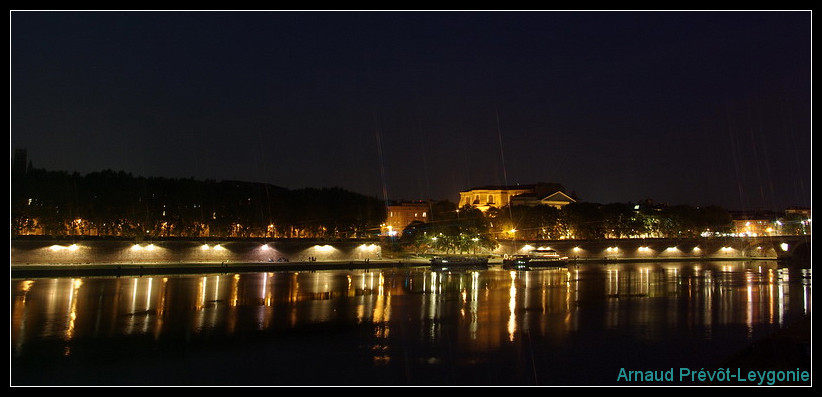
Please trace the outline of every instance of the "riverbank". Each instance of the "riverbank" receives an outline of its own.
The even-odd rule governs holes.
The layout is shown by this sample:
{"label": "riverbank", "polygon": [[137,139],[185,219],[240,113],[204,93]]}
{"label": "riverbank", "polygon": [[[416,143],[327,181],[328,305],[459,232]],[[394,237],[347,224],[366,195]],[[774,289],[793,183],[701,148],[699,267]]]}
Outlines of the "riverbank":
{"label": "riverbank", "polygon": [[[225,261],[217,262],[181,262],[105,263],[51,264],[10,264],[10,278],[80,277],[125,276],[142,276],[176,274],[203,274],[261,272],[344,270],[366,270],[370,269],[426,267],[430,265],[430,259],[426,257],[408,257],[399,259],[395,258],[370,260],[326,261],[240,262]],[[775,258],[726,258],[653,258],[651,262],[728,262],[775,261]],[[645,262],[649,259],[631,258],[587,258],[569,260],[567,267],[577,266]],[[488,263],[490,267],[502,266],[502,258],[491,258]]]}
{"label": "riverbank", "polygon": [[59,277],[76,276],[137,276],[179,274],[202,274],[225,273],[302,271],[343,270],[390,268],[399,268],[419,266],[426,266],[428,262],[416,261],[369,260],[354,261],[291,262],[234,263],[230,262],[174,263],[146,263],[90,264],[39,264],[11,265],[11,278],[18,278]]}

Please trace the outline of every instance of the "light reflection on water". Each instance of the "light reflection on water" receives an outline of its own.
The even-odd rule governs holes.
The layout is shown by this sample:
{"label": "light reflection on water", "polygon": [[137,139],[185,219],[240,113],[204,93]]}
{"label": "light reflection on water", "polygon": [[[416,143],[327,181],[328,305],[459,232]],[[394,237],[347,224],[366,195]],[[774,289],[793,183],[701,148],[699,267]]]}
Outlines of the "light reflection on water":
{"label": "light reflection on water", "polygon": [[[697,362],[719,343],[739,347],[811,312],[811,279],[779,268],[776,262],[742,262],[626,263],[526,271],[489,270],[448,273],[430,271],[424,268],[335,271],[186,275],[124,278],[101,277],[11,280],[11,344],[13,363],[25,379],[36,379],[27,363],[58,357],[111,355],[110,362],[129,360],[110,350],[96,350],[95,342],[137,345],[147,361],[161,360],[160,343],[165,340],[196,342],[201,350],[212,340],[237,340],[262,334],[272,338],[286,331],[310,330],[315,325],[328,325],[343,329],[343,341],[354,355],[369,362],[341,360],[366,373],[369,367],[403,368],[396,380],[427,384],[409,372],[413,367],[418,373],[450,363],[449,383],[471,383],[478,379],[457,374],[463,368],[488,364],[517,353],[517,360],[530,363],[529,374],[495,380],[503,384],[547,381],[536,367],[552,368],[555,356],[566,356],[570,370],[586,361],[606,360],[629,351],[648,358],[659,347],[687,343],[693,356],[682,359]],[[298,340],[289,332],[293,347],[309,356],[329,353],[317,351],[318,340],[338,336],[332,328]],[[593,349],[582,358],[568,358],[571,348]],[[312,364],[291,360],[281,365],[318,369]],[[329,384],[346,383],[329,374]],[[654,362],[667,366],[670,361],[656,357]],[[367,327],[368,333],[358,334],[355,327]],[[531,356],[521,356],[525,345]],[[236,375],[232,382],[245,383]],[[566,384],[568,378],[553,383]]]}

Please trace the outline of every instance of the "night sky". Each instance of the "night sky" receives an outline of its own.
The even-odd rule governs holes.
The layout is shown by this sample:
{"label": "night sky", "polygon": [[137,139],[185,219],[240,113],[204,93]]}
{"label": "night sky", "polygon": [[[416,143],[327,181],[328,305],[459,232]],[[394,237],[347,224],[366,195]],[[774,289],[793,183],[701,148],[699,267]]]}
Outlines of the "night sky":
{"label": "night sky", "polygon": [[730,209],[774,209],[811,205],[811,12],[576,12],[554,11],[504,12],[294,12],[51,12],[11,11],[10,16],[10,149],[25,148],[34,167],[85,174],[110,169],[140,176],[265,182],[288,188],[336,186],[386,200],[446,199],[457,203],[460,190],[485,185],[559,182],[583,201],[606,203],[651,199],[658,203],[720,206]]}

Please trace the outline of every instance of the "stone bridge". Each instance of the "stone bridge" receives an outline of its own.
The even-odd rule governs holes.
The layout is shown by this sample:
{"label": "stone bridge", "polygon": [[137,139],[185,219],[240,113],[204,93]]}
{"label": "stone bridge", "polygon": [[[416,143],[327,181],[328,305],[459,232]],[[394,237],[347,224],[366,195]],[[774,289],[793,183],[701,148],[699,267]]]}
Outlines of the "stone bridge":
{"label": "stone bridge", "polygon": [[[296,239],[270,241],[247,239],[197,241],[193,240],[178,240],[134,241],[111,239],[59,240],[39,238],[16,238],[11,240],[10,261],[12,266],[28,264],[138,263],[251,263],[289,261],[293,262],[386,260],[380,240],[356,241],[320,241]],[[623,239],[535,241],[503,240],[493,254],[502,257],[506,255],[523,254],[534,248],[549,247],[556,250],[563,256],[582,261],[653,260],[679,260],[792,259],[809,262],[811,254],[811,236],[734,237],[685,239]]]}
{"label": "stone bridge", "polygon": [[559,252],[560,255],[579,260],[693,260],[706,259],[712,260],[735,259],[793,259],[810,261],[810,235],[786,235],[784,236],[746,237],[677,238],[615,239],[534,241],[530,240],[504,240],[493,253],[501,255],[523,254],[532,249],[542,247],[549,247]]}

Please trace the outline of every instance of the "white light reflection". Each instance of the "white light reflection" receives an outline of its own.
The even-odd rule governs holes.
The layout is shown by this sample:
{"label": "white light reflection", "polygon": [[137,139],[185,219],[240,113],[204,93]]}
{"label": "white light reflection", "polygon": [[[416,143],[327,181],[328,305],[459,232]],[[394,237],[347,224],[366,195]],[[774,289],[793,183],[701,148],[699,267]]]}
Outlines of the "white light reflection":
{"label": "white light reflection", "polygon": [[135,324],[136,302],[137,297],[138,279],[133,277],[132,282],[132,293],[129,311],[129,316],[127,322],[126,333],[130,335],[134,330]]}
{"label": "white light reflection", "polygon": [[[76,316],[77,316],[77,299],[76,299],[80,286],[84,283],[79,279],[71,279],[72,287],[69,292],[68,303],[69,301],[69,310],[68,317],[69,319],[65,333],[65,338],[67,341],[72,339],[74,333]],[[64,355],[69,355],[71,350],[66,350]]]}
{"label": "white light reflection", "polygon": [[263,302],[264,306],[265,305],[265,301],[267,289],[267,277],[268,277],[267,273],[262,273],[262,280],[261,289],[260,287],[261,294],[260,298]]}
{"label": "white light reflection", "polygon": [[15,355],[18,356],[22,353],[22,348],[26,339],[26,325],[28,314],[26,299],[29,292],[35,283],[33,280],[25,280],[20,285],[20,289],[23,294],[17,296],[13,303],[13,307],[11,321],[12,326],[11,331],[11,336],[13,341],[16,341],[15,346]]}
{"label": "white light reflection", "polygon": [[471,283],[471,301],[469,305],[470,320],[469,325],[470,336],[474,341],[477,337],[478,323],[478,298],[479,286],[478,282],[479,272],[474,271],[470,273],[472,278]]}
{"label": "white light reflection", "polygon": [[195,318],[194,322],[195,326],[194,328],[196,332],[203,330],[205,320],[204,316],[205,300],[207,284],[207,277],[203,275],[199,280],[196,299],[196,303],[194,316]]}
{"label": "white light reflection", "polygon": [[148,278],[148,284],[146,288],[146,293],[145,314],[143,324],[143,328],[142,333],[148,333],[149,319],[149,310],[151,306],[151,298],[152,290],[153,278]]}
{"label": "white light reflection", "polygon": [[511,282],[509,290],[509,318],[508,325],[509,341],[513,342],[515,337],[516,327],[516,296],[517,292],[516,287],[516,279],[517,275],[515,271],[510,271]]}
{"label": "white light reflection", "polygon": [[160,337],[163,326],[165,307],[165,294],[168,278],[164,277],[161,280],[161,284],[158,293],[157,308],[156,306],[155,312],[156,316],[154,334],[155,340]]}
{"label": "white light reflection", "polygon": [[774,282],[773,269],[767,269],[768,279],[768,292],[769,314],[769,324],[774,324],[774,301],[776,297],[774,295]]}
{"label": "white light reflection", "polygon": [[788,285],[784,280],[780,280],[777,290],[778,296],[778,322],[781,328],[784,324],[785,304],[787,303],[785,298],[787,293],[788,293],[787,289]]}
{"label": "white light reflection", "polygon": [[746,286],[747,294],[746,315],[746,319],[747,335],[748,339],[751,339],[753,330],[753,276],[751,272],[746,272]]}
{"label": "white light reflection", "polygon": [[811,312],[811,287],[810,282],[803,282],[803,310],[805,315],[809,315]]}
{"label": "white light reflection", "polygon": [[235,307],[238,305],[239,293],[239,286],[240,274],[234,274],[232,278],[231,296],[230,301],[230,306]]}
{"label": "white light reflection", "polygon": [[383,324],[384,326],[383,332],[384,332],[383,336],[387,338],[387,333],[389,332],[388,323],[390,320],[390,298],[391,300],[390,294],[384,294],[384,277],[381,271],[379,274],[378,294],[376,300],[374,309],[372,314],[374,324]]}

